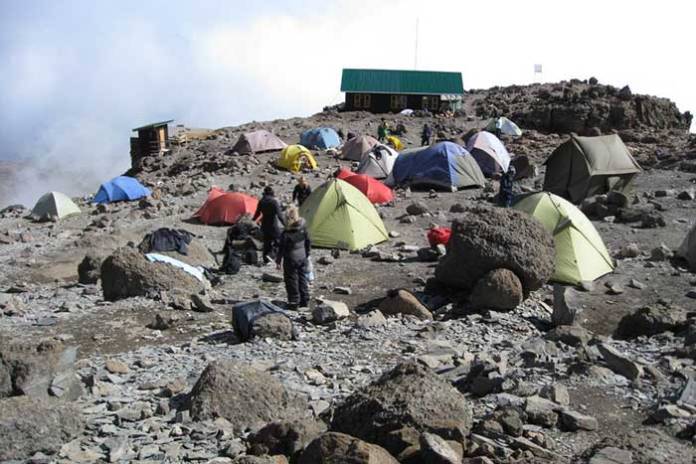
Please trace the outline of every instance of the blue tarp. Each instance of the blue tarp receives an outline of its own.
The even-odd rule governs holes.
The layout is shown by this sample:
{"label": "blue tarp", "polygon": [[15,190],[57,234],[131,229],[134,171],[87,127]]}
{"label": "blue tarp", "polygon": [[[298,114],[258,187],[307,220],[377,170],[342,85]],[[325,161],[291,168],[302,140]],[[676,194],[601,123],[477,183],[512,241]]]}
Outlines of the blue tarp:
{"label": "blue tarp", "polygon": [[461,146],[451,142],[441,142],[421,150],[402,152],[395,160],[389,183],[393,185],[417,185],[439,187],[447,189],[481,185],[483,178],[473,159],[466,159],[472,156]]}
{"label": "blue tarp", "polygon": [[301,134],[300,139],[300,144],[308,148],[321,149],[334,148],[341,145],[340,139],[335,129],[322,127],[322,128],[309,129]]}
{"label": "blue tarp", "polygon": [[125,176],[120,176],[102,184],[99,189],[93,200],[94,203],[108,203],[118,201],[130,201],[149,196],[151,192],[148,188],[144,187],[137,179]]}

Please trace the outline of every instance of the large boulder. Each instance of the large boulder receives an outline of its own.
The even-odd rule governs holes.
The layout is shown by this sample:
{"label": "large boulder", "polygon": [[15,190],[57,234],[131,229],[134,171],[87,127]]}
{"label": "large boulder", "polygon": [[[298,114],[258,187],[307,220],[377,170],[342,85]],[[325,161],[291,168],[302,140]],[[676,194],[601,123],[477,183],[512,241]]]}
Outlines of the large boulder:
{"label": "large boulder", "polygon": [[515,210],[503,208],[473,207],[461,218],[454,221],[452,225],[452,234],[447,246],[447,254],[439,261],[435,274],[436,279],[448,286],[470,291],[482,277],[494,270],[502,268],[512,271],[520,281],[525,295],[541,287],[553,275],[555,252],[553,238],[538,221],[526,214]]}
{"label": "large boulder", "polygon": [[188,397],[188,406],[193,420],[206,420],[221,417],[231,422],[235,430],[257,429],[270,422],[291,420],[304,416],[308,408],[305,401],[287,391],[281,383],[269,374],[259,371],[245,364],[231,361],[214,361],[207,366],[194,386]]}
{"label": "large boulder", "polygon": [[218,267],[212,254],[204,244],[200,240],[194,239],[188,244],[186,256],[176,251],[157,251],[156,253],[168,256],[193,266],[214,267]]}
{"label": "large boulder", "polygon": [[0,398],[23,395],[35,398],[46,398],[50,396],[68,400],[75,400],[81,395],[82,389],[80,380],[76,374],[75,367],[77,348],[65,346],[60,342],[55,340],[49,340],[38,344],[6,343],[0,344]]}
{"label": "large boulder", "polygon": [[466,398],[449,383],[425,366],[414,362],[399,364],[372,383],[352,394],[335,409],[331,430],[352,435],[368,442],[378,444],[388,450],[392,455],[397,456],[407,448],[412,447],[418,448],[421,433],[428,432],[434,433],[445,439],[462,442],[469,432],[472,424],[472,409]]}
{"label": "large boulder", "polygon": [[313,440],[307,447],[298,460],[298,464],[398,464],[398,461],[383,448],[377,445],[366,442],[352,436],[341,433],[328,432]]}
{"label": "large boulder", "polygon": [[0,400],[0,461],[13,460],[26,460],[36,453],[41,452],[48,455],[55,454],[63,444],[71,440],[83,431],[84,425],[80,411],[70,403],[54,400],[48,400],[25,396],[18,396]]}
{"label": "large boulder", "polygon": [[496,269],[487,273],[477,282],[472,291],[470,297],[470,302],[473,307],[478,308],[504,311],[516,308],[522,301],[524,296],[521,282],[515,273],[507,269]]}
{"label": "large boulder", "polygon": [[111,301],[138,296],[155,296],[161,292],[176,289],[189,294],[197,293],[205,288],[204,283],[185,271],[169,264],[151,262],[141,253],[136,248],[124,247],[117,250],[102,263],[101,270],[101,281],[104,298]]}
{"label": "large boulder", "polygon": [[681,257],[686,260],[689,265],[691,271],[696,272],[696,225],[694,225],[687,234],[679,248],[677,254]]}

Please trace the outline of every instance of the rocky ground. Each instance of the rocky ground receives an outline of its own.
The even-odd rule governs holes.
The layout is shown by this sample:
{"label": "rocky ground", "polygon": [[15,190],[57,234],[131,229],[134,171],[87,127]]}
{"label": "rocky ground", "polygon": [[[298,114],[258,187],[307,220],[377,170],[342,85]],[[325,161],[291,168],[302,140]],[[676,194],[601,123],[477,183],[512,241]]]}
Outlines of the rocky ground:
{"label": "rocky ground", "polygon": [[[36,223],[25,218],[27,210],[3,210],[0,223],[0,398],[0,430],[11,439],[0,445],[0,459],[19,462],[425,462],[429,463],[492,462],[690,463],[695,461],[696,397],[696,275],[671,254],[694,224],[696,177],[692,170],[696,143],[675,121],[618,128],[645,170],[637,177],[629,210],[637,212],[634,222],[621,222],[629,213],[612,214],[611,205],[593,221],[617,263],[616,270],[585,289],[567,289],[562,296],[545,283],[513,311],[472,310],[458,295],[432,285],[436,262],[422,259],[428,228],[467,218],[466,207],[490,204],[498,187],[494,180],[485,188],[452,193],[399,191],[394,205],[378,207],[392,240],[360,253],[313,251],[316,274],[311,296],[327,301],[338,320],[319,321],[311,310],[289,313],[296,336],[292,340],[283,327],[267,327],[250,341],[242,342],[231,328],[231,305],[259,297],[283,303],[283,283],[274,282],[275,267],[243,266],[239,274],[225,277],[194,303],[189,297],[200,290],[173,283],[155,293],[108,302],[102,292],[102,282],[78,277],[78,266],[88,254],[97,263],[130,242],[137,245],[145,234],[160,227],[183,228],[195,234],[196,251],[188,257],[194,265],[216,266],[210,250],[221,250],[227,228],[207,226],[190,220],[214,184],[259,195],[264,185],[273,185],[287,203],[295,178],[271,166],[278,153],[238,156],[227,153],[240,132],[264,127],[292,144],[306,128],[327,125],[358,133],[374,133],[380,118],[371,114],[327,111],[311,117],[256,123],[216,130],[207,139],[192,141],[161,158],[147,160],[132,172],[156,192],[149,200],[95,207],[80,199],[82,214],[58,222]],[[387,116],[406,125],[405,143],[413,147],[423,122],[435,123],[442,137],[456,137],[483,123],[474,110],[482,94],[473,92],[465,114],[452,118]],[[566,136],[538,128],[506,142],[512,152],[526,155],[539,166],[539,176],[519,182],[520,192],[541,187],[544,159]],[[328,153],[319,153],[320,170],[308,178],[316,188],[341,164]],[[577,313],[575,326],[553,327],[551,313],[562,301]],[[409,290],[388,298],[390,289]]]}

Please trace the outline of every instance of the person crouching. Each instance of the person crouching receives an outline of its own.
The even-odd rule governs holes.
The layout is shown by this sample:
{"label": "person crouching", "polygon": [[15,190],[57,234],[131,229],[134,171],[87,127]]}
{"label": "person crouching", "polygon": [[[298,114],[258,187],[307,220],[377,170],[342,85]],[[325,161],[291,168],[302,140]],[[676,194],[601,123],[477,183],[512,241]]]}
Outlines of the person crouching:
{"label": "person crouching", "polygon": [[307,270],[311,247],[310,239],[306,230],[304,219],[300,217],[297,208],[292,207],[287,212],[287,227],[281,235],[279,242],[279,251],[276,261],[278,270],[282,266],[288,302],[288,309],[296,310],[300,307],[309,307],[309,288]]}

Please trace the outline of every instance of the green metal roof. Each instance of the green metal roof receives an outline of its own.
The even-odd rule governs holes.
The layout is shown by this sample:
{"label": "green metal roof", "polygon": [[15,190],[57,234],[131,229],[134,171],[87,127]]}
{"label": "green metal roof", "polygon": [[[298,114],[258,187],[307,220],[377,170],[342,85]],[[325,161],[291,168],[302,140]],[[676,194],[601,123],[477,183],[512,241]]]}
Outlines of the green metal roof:
{"label": "green metal roof", "polygon": [[446,72],[403,70],[353,69],[343,69],[341,88],[341,92],[364,93],[426,94],[438,95],[447,94],[463,94],[462,74],[458,72]]}
{"label": "green metal roof", "polygon": [[173,119],[171,120],[164,121],[153,123],[136,128],[132,129],[132,131],[137,131],[150,128],[156,128],[162,126],[168,125],[170,123],[174,121]]}

